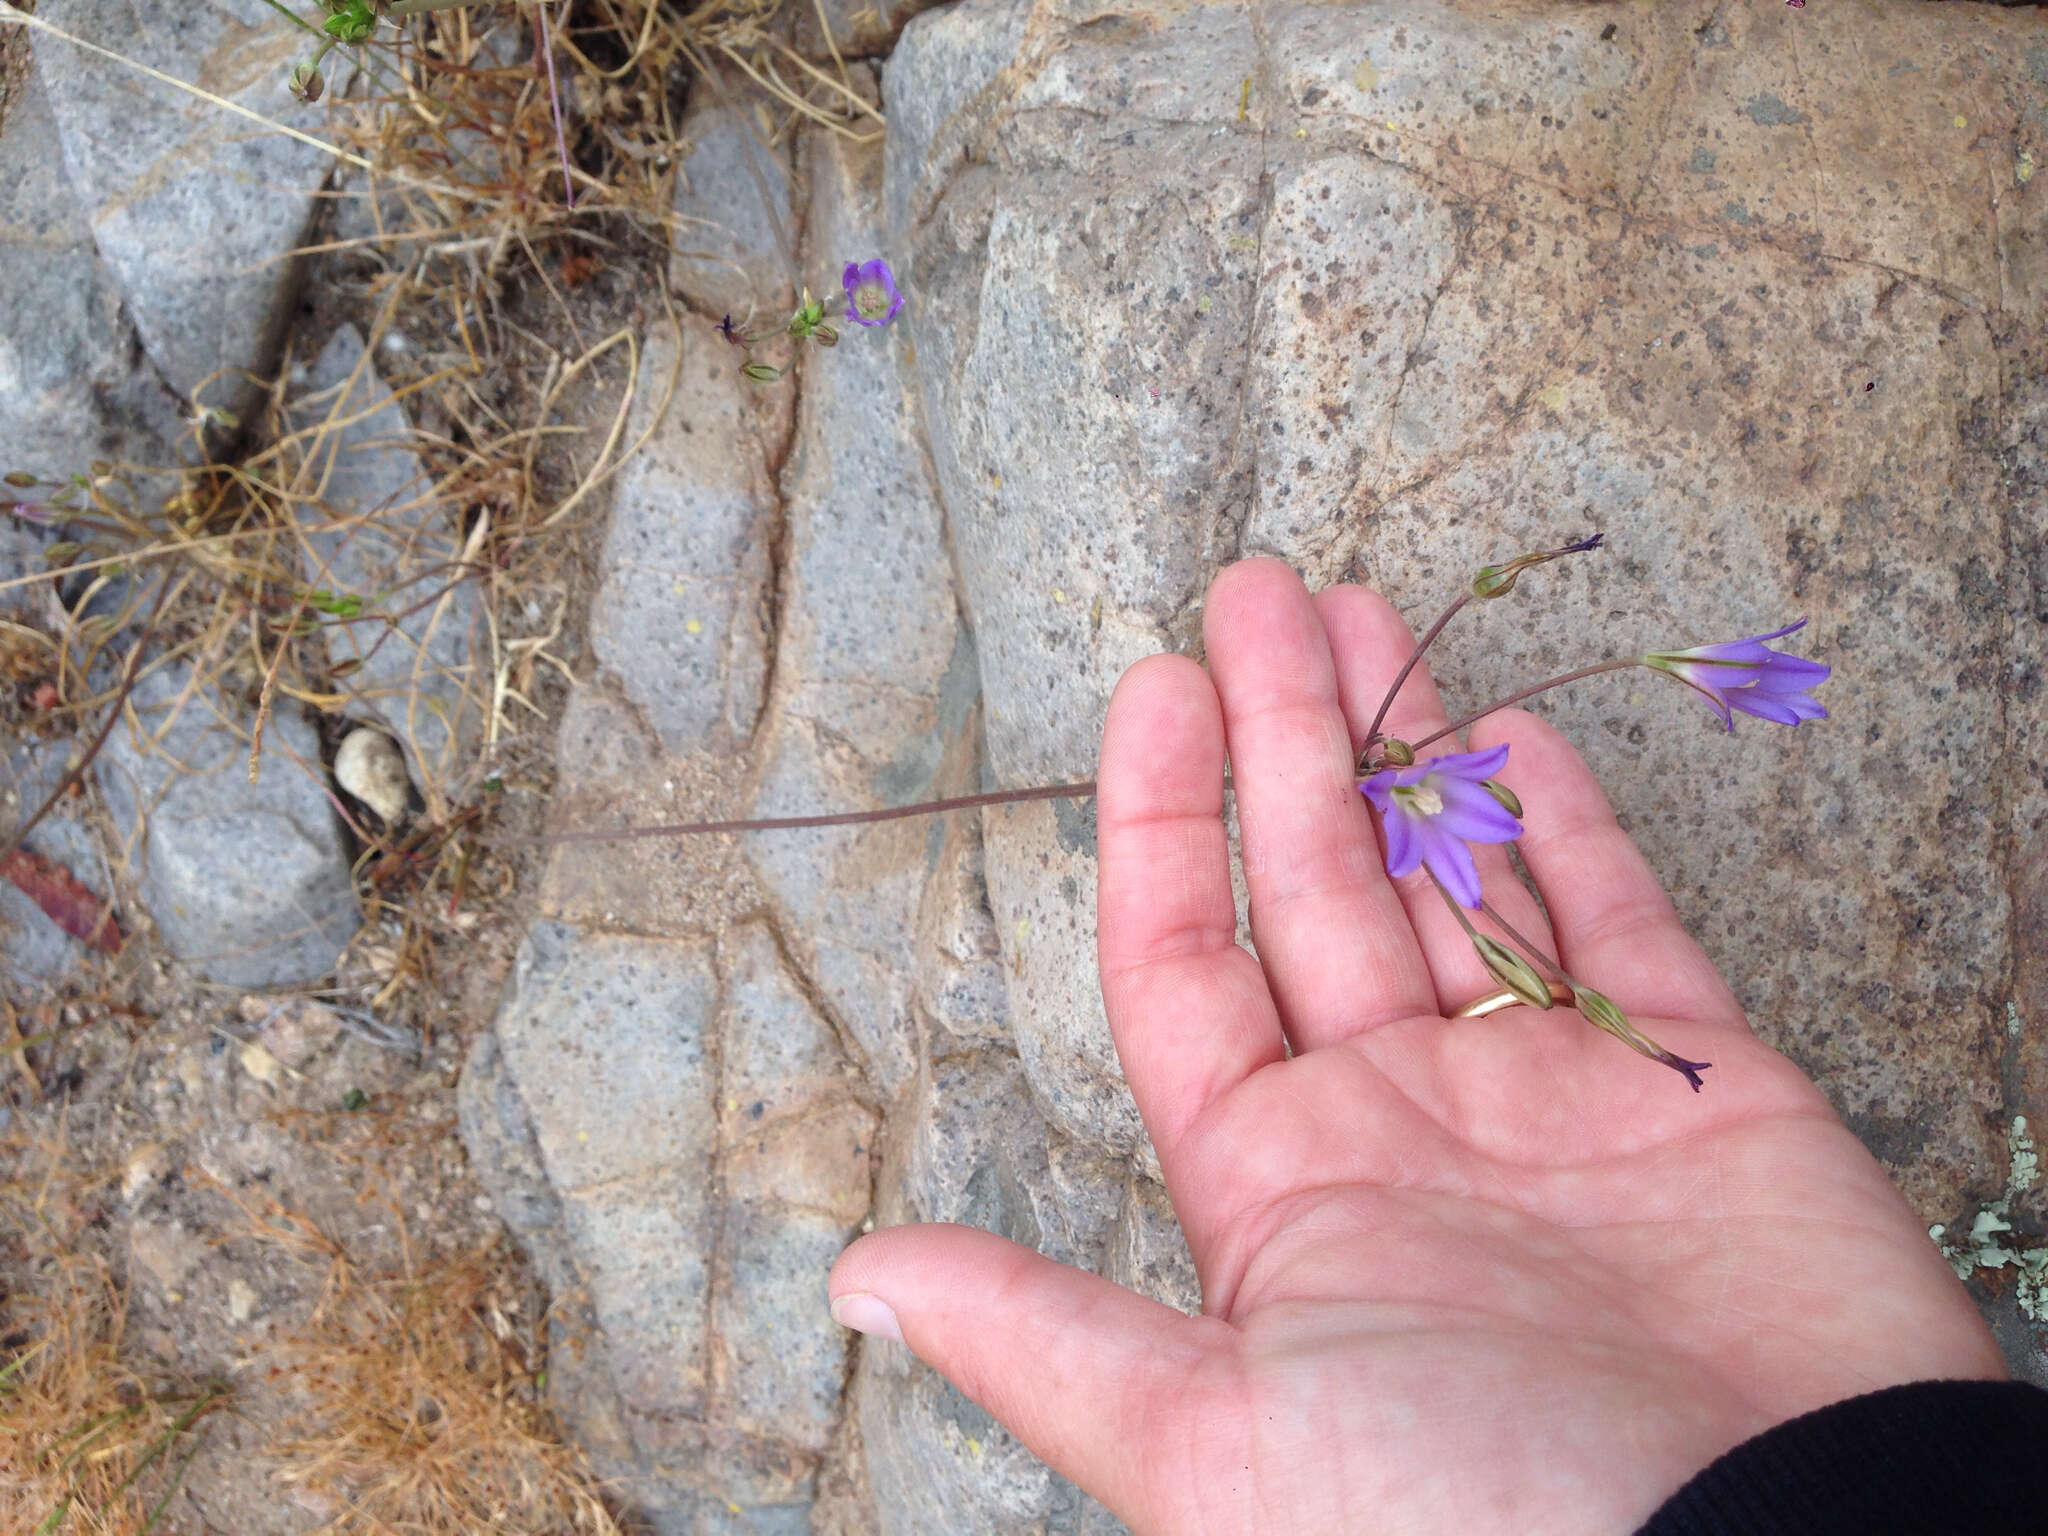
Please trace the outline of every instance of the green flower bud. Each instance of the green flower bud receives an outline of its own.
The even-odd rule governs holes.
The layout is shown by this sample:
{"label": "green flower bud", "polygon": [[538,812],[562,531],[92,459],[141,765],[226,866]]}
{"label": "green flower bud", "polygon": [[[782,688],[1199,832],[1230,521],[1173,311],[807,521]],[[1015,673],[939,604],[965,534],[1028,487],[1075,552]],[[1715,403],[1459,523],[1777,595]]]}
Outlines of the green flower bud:
{"label": "green flower bud", "polygon": [[1550,988],[1527,961],[1506,946],[1487,936],[1474,934],[1473,942],[1489,974],[1519,1000],[1529,1006],[1544,1010],[1552,1008],[1554,1001]]}
{"label": "green flower bud", "polygon": [[1615,1004],[1603,994],[1585,986],[1576,986],[1574,990],[1573,1002],[1579,1012],[1597,1027],[1634,1046],[1644,1039],[1633,1027]]}
{"label": "green flower bud", "polygon": [[1402,767],[1411,766],[1415,760],[1414,750],[1408,742],[1393,738],[1387,738],[1380,745],[1380,757],[1385,766]]}
{"label": "green flower bud", "polygon": [[1574,983],[1574,1003],[1580,1013],[1591,1023],[1625,1043],[1633,1050],[1678,1072],[1685,1077],[1695,1092],[1701,1091],[1702,1083],[1699,1073],[1712,1064],[1692,1061],[1679,1057],[1638,1031],[1608,997],[1592,989]]}
{"label": "green flower bud", "polygon": [[18,471],[7,474],[4,478],[4,483],[14,488],[23,489],[33,488],[40,483],[35,476],[27,472]]}
{"label": "green flower bud", "polygon": [[288,83],[291,93],[300,100],[309,103],[318,101],[324,91],[324,79],[316,65],[310,61],[305,61],[294,67]]}
{"label": "green flower bud", "polygon": [[1524,554],[1504,564],[1484,567],[1476,574],[1470,590],[1473,596],[1480,599],[1490,599],[1505,595],[1511,591],[1523,570],[1567,556],[1600,547],[1604,535],[1597,534],[1558,549]]}
{"label": "green flower bud", "polygon": [[752,381],[763,384],[773,382],[780,377],[781,370],[769,364],[758,362],[748,362],[742,366],[742,373]]}
{"label": "green flower bud", "polygon": [[819,324],[812,333],[812,338],[819,346],[830,347],[835,346],[839,336],[834,328],[828,324]]}
{"label": "green flower bud", "polygon": [[1522,562],[1516,561],[1503,566],[1490,566],[1483,568],[1476,576],[1471,587],[1473,596],[1480,599],[1490,599],[1505,595],[1511,591],[1524,566]]}
{"label": "green flower bud", "polygon": [[1520,820],[1523,816],[1523,809],[1518,797],[1509,789],[1497,781],[1491,779],[1483,781],[1483,786],[1496,801],[1512,816]]}

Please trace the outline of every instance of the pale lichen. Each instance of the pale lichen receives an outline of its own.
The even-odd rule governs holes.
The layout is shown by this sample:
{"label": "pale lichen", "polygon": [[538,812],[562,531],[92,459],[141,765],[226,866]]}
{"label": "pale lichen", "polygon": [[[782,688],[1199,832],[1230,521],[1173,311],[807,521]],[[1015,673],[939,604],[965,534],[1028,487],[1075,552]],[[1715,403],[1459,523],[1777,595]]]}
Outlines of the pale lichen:
{"label": "pale lichen", "polygon": [[2048,1321],[2048,1244],[2027,1248],[2008,1247],[2001,1239],[2014,1230],[2008,1218],[2014,1203],[2036,1184],[2040,1176],[2040,1159],[2024,1116],[2015,1116],[2008,1130],[2009,1170],[2003,1195],[1977,1213],[1966,1235],[1955,1241],[1943,1241],[1947,1228],[1938,1224],[1929,1231],[1960,1278],[1967,1279],[1977,1270],[2010,1268],[2015,1274],[2015,1300],[2025,1316],[2037,1322]]}

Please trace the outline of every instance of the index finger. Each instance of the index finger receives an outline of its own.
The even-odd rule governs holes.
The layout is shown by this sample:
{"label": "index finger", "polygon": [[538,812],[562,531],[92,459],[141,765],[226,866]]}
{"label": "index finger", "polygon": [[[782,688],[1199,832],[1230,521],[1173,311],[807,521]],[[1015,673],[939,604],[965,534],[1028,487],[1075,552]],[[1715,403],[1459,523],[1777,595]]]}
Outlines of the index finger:
{"label": "index finger", "polygon": [[1286,1055],[1278,1014],[1257,961],[1236,943],[1236,913],[1223,819],[1224,736],[1220,702],[1206,672],[1187,657],[1163,655],[1140,661],[1122,677],[1108,709],[1098,778],[1098,959],[1106,1012],[1125,1073],[1172,1189],[1175,1147],[1203,1110],[1255,1070]]}

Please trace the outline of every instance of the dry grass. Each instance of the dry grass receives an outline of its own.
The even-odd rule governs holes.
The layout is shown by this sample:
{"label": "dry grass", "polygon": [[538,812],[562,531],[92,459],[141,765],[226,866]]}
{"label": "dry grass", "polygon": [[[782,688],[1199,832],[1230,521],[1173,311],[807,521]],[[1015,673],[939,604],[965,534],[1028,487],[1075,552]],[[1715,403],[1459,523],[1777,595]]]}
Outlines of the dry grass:
{"label": "dry grass", "polygon": [[[321,762],[302,762],[357,834],[366,922],[330,996],[399,1034],[428,1032],[476,914],[509,893],[516,866],[487,845],[500,780],[546,750],[541,730],[569,672],[554,645],[573,622],[580,544],[605,484],[639,445],[626,437],[640,357],[632,327],[578,292],[607,266],[644,274],[691,240],[672,210],[686,81],[717,66],[772,145],[809,123],[862,140],[879,136],[882,121],[843,62],[806,61],[789,46],[784,0],[717,0],[682,11],[650,0],[571,0],[555,35],[572,136],[575,207],[566,205],[549,98],[526,31],[531,7],[443,11],[380,29],[360,75],[331,58],[332,132],[348,163],[334,196],[355,201],[345,230],[312,246],[323,317],[353,320],[411,420],[424,471],[402,510],[460,532],[460,556],[403,597],[406,610],[468,583],[478,594],[483,627],[469,687],[483,723],[472,754],[413,823],[388,828],[333,793]],[[86,738],[121,702],[117,680],[133,647],[147,669],[183,668],[248,710],[244,745],[281,709],[337,720],[348,696],[323,644],[331,597],[308,574],[308,539],[355,510],[325,507],[310,468],[345,422],[338,404],[314,422],[290,395],[291,356],[247,422],[203,406],[228,380],[201,385],[177,464],[90,464],[65,484],[11,484],[0,499],[65,531],[47,550],[65,595],[39,618],[0,621],[0,723],[17,732]],[[273,1441],[280,1480],[332,1506],[334,1532],[620,1531],[578,1454],[564,1445],[539,1399],[541,1341],[507,1288],[508,1256],[489,1249],[364,1270],[303,1216],[245,1207],[245,1234],[324,1268],[318,1305],[278,1357],[293,1416]],[[224,1391],[202,1383],[150,1380],[125,1362],[126,1297],[86,1236],[87,1191],[106,1180],[70,1164],[59,1149],[32,1186],[0,1185],[0,1430],[0,1531],[146,1532],[158,1520]],[[394,330],[413,342],[400,352],[378,346]]]}
{"label": "dry grass", "polygon": [[90,1532],[97,1536],[141,1536],[158,1521],[199,1441],[204,1415],[226,1404],[225,1394],[215,1385],[177,1390],[150,1383],[121,1363],[125,1299],[100,1260],[68,1253],[37,1265],[41,1283],[33,1293],[5,1296],[0,1373],[0,1528],[12,1532]]}
{"label": "dry grass", "polygon": [[280,1346],[277,1365],[303,1406],[286,1424],[276,1451],[281,1481],[331,1503],[337,1511],[327,1530],[364,1533],[545,1532],[618,1536],[619,1527],[580,1455],[565,1445],[540,1401],[513,1303],[503,1293],[504,1258],[488,1250],[445,1259],[382,1279],[351,1278],[303,1333]]}
{"label": "dry grass", "polygon": [[7,1236],[0,1263],[0,1529],[10,1533],[89,1532],[96,1536],[140,1536],[154,1527],[197,1447],[206,1415],[228,1403],[219,1385],[150,1380],[124,1362],[126,1297],[107,1266],[85,1243],[96,1192],[109,1177],[77,1166],[60,1126],[42,1146],[9,1145],[15,1175],[0,1185],[0,1231]]}

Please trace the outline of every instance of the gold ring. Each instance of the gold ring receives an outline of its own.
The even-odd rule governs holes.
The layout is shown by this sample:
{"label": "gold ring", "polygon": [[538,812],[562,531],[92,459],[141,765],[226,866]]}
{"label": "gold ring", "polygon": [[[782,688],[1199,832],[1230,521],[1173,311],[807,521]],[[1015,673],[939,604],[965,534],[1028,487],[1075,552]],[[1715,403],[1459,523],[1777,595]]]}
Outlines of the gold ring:
{"label": "gold ring", "polygon": [[[1448,1018],[1479,1018],[1510,1007],[1525,1006],[1523,999],[1510,990],[1500,990],[1483,996],[1453,1011]],[[1570,1004],[1574,998],[1573,990],[1560,982],[1552,981],[1549,988],[1554,1003]]]}

